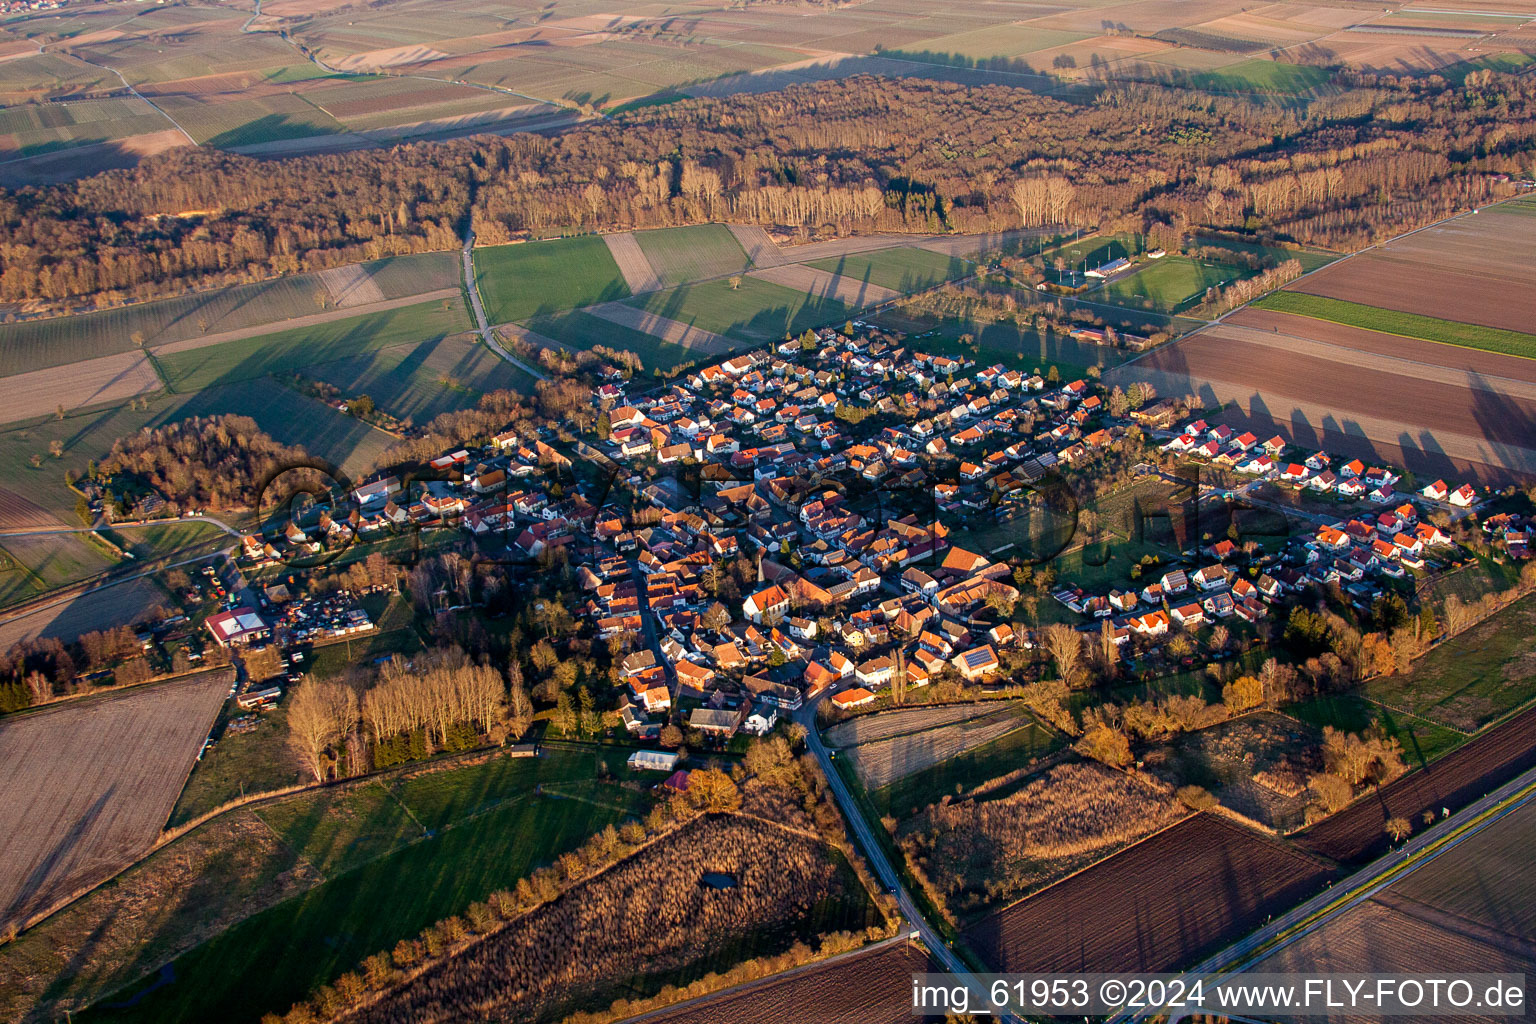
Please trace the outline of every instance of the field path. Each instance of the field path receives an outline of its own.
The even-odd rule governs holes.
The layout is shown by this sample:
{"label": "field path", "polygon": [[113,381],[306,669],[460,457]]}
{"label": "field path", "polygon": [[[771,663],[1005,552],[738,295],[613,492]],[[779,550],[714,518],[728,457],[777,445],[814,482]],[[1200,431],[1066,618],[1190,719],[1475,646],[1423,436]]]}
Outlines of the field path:
{"label": "field path", "polygon": [[48,909],[116,873],[151,848],[177,798],[233,681],[233,669],[218,669],[187,678],[74,701],[13,718],[0,725],[0,759],[8,768],[9,784],[0,791],[0,864],[0,922],[19,922]]}
{"label": "field path", "polygon": [[161,389],[162,383],[148,357],[141,351],[131,351],[0,378],[0,424],[53,414],[59,406],[70,409],[125,400]]}
{"label": "field path", "polygon": [[158,356],[199,349],[209,346],[294,329],[298,329],[375,313],[384,312],[421,303],[460,296],[460,288],[448,288],[385,301],[334,309],[329,311],[182,340],[153,347],[154,354]]}
{"label": "field path", "polygon": [[318,275],[338,307],[349,307],[376,303],[386,301],[385,296],[368,271],[358,264],[350,264],[321,271]]}
{"label": "field path", "polygon": [[871,283],[798,264],[748,272],[748,276],[825,298],[832,298],[853,309],[859,309],[900,298],[903,293]]}
{"label": "field path", "polygon": [[763,228],[754,225],[728,224],[728,228],[756,267],[760,269],[765,269],[783,266],[788,262],[781,249],[771,238]]}
{"label": "field path", "polygon": [[611,302],[588,307],[585,311],[602,319],[649,334],[664,341],[690,349],[710,353],[725,353],[740,347],[738,343],[724,336],[618,302]]}
{"label": "field path", "polygon": [[618,232],[601,236],[619,268],[631,293],[636,295],[646,292],[659,290],[664,286],[632,232]]}

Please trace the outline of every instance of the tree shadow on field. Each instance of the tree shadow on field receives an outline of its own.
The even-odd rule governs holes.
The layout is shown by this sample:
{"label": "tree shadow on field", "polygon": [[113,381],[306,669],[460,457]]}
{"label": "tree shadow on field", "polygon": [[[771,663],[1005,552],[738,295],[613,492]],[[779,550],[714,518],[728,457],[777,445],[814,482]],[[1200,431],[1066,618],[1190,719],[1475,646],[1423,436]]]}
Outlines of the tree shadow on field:
{"label": "tree shadow on field", "polygon": [[65,884],[77,885],[82,879],[70,877],[64,868],[75,853],[75,849],[111,803],[117,787],[113,785],[87,808],[20,882],[6,907],[0,913],[0,927],[19,922],[65,894],[62,888]]}

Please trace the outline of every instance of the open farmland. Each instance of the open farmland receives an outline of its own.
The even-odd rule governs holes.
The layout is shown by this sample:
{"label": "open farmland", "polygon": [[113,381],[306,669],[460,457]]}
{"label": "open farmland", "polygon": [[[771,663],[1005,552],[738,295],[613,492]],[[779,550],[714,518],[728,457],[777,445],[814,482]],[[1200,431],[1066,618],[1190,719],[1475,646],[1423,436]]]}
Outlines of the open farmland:
{"label": "open farmland", "polygon": [[624,278],[606,244],[594,235],[474,249],[476,285],[482,294],[488,320],[494,324],[520,321],[531,317],[624,298],[628,293]]}
{"label": "open farmland", "polygon": [[892,291],[909,293],[931,287],[945,281],[964,276],[972,270],[971,266],[960,259],[917,248],[898,247],[817,260],[808,264],[813,268]]}
{"label": "open farmland", "polygon": [[636,297],[627,303],[653,314],[717,334],[753,341],[777,340],[788,334],[798,334],[808,328],[844,321],[850,314],[851,309],[834,299],[819,297],[747,276],[734,288],[729,280],[718,279]]}
{"label": "open farmland", "polygon": [[663,286],[672,286],[745,271],[749,265],[748,257],[729,229],[720,223],[659,229],[634,233],[635,240]]}
{"label": "open farmland", "polygon": [[[554,1020],[576,1008],[601,1008],[620,994],[651,994],[678,975],[690,979],[744,957],[774,954],[828,932],[862,928],[876,917],[854,874],[818,841],[804,833],[752,818],[713,816],[699,819],[660,841],[653,855],[635,855],[384,994],[378,1002],[347,1015],[347,1021],[441,1020],[490,1015],[507,1019]],[[729,874],[736,884],[722,889],[708,885],[705,873]],[[524,979],[514,987],[507,978]]]}
{"label": "open farmland", "polygon": [[[1486,828],[1406,874],[1381,891],[1255,964],[1251,970],[1263,972],[1319,971],[1348,973],[1477,972],[1531,973],[1536,970],[1536,902],[1528,882],[1531,844],[1536,840],[1536,802],[1528,801]],[[1320,1015],[1298,1019],[1310,1022],[1362,1020],[1358,1017]],[[1505,1018],[1484,1015],[1474,1019],[1491,1022]]]}
{"label": "open farmland", "polygon": [[955,797],[1005,775],[1034,768],[1060,748],[1062,740],[1059,735],[1029,718],[1018,718],[1013,729],[942,760],[906,774],[884,788],[870,789],[869,800],[882,813],[901,817],[915,813],[947,796]]}
{"label": "open farmland", "polygon": [[1075,761],[1055,766],[1019,784],[1000,778],[995,789],[984,783],[975,793],[944,800],[901,822],[896,836],[910,863],[938,889],[953,915],[967,917],[986,907],[1015,899],[1178,820],[1189,812],[1173,797],[1173,789],[1146,775],[1118,773],[1095,762]]}
{"label": "open farmland", "polygon": [[1385,850],[1388,841],[1383,829],[1387,819],[1396,815],[1415,822],[1425,810],[1438,812],[1442,808],[1457,809],[1536,765],[1536,708],[1495,726],[1423,768],[1404,774],[1376,792],[1368,793],[1347,808],[1297,834],[1298,843],[1311,851],[1345,864],[1358,863]]}
{"label": "open farmland", "polygon": [[600,345],[632,352],[639,356],[647,369],[665,371],[698,356],[685,347],[665,341],[654,335],[581,311],[534,319],[526,325],[537,334],[574,350],[584,350]]}
{"label": "open farmland", "polygon": [[134,96],[43,105],[30,105],[0,109],[0,160],[11,160],[163,130],[170,127],[170,122],[146,102]]}
{"label": "open farmland", "polygon": [[171,809],[232,680],[232,672],[223,669],[168,683],[122,691],[0,721],[0,752],[12,782],[0,796],[0,818],[9,824],[0,836],[0,852],[7,867],[0,881],[0,923],[18,922],[115,873],[149,848]]}
{"label": "open farmland", "polygon": [[184,392],[265,376],[403,344],[436,340],[471,329],[467,311],[457,297],[423,302],[383,312],[341,319],[308,328],[289,329],[242,340],[209,345],[184,342],[158,350],[157,359],[172,390]]}
{"label": "open farmland", "polygon": [[[1282,291],[1267,296],[1256,302],[1257,308],[1295,314],[1373,331],[1527,358],[1536,358],[1536,336],[1525,332],[1454,321],[1295,291]],[[1508,307],[1519,303],[1506,303],[1498,318],[1512,317],[1520,311]],[[1474,306],[1457,306],[1464,310],[1478,308]]]}
{"label": "open farmland", "polygon": [[1536,653],[1530,641],[1536,634],[1536,595],[1526,597],[1461,634],[1440,644],[1405,672],[1372,679],[1363,687],[1366,695],[1391,707],[1400,708],[1464,732],[1473,732],[1536,697]]}
{"label": "open farmland", "polygon": [[751,272],[750,276],[759,280],[806,292],[812,295],[837,301],[852,309],[858,309],[900,298],[903,293],[867,282],[802,265],[797,264],[776,267]]}
{"label": "open farmland", "polygon": [[42,636],[58,638],[67,642],[86,632],[108,629],[133,623],[149,612],[168,604],[165,592],[147,577],[89,588],[78,595],[42,602],[19,615],[0,622],[0,648],[8,648],[17,642]]}
{"label": "open farmland", "polygon": [[71,409],[124,402],[145,393],[159,390],[162,384],[148,356],[134,351],[0,378],[0,421],[13,422],[49,415],[59,408]]}
{"label": "open farmland", "polygon": [[912,1017],[910,975],[939,970],[928,954],[904,938],[789,975],[781,976],[741,992],[713,997],[649,1018],[650,1024],[695,1024],[702,1020],[728,1021],[732,1024],[783,1024],[796,1008],[815,1007],[817,1020],[826,1024],[909,1024]]}
{"label": "open farmland", "polygon": [[[298,326],[336,317],[338,301],[324,277],[333,270],[223,288],[73,316],[31,320],[8,325],[0,335],[0,374],[9,375],[135,350],[141,340],[148,348],[180,342],[204,342],[291,320]],[[455,253],[424,253],[356,265],[378,289],[382,300],[392,301],[459,288],[458,265]]]}
{"label": "open farmland", "polygon": [[403,420],[423,425],[439,414],[473,407],[486,392],[505,389],[531,394],[534,381],[526,372],[512,365],[467,335],[427,340],[418,345],[398,345],[306,368],[305,374],[334,385],[346,395],[369,395],[380,408]]}
{"label": "open farmland", "polygon": [[[6,998],[74,1006],[116,1001],[110,994],[136,982],[152,989],[145,1020],[256,1020],[266,1008],[281,1011],[319,983],[503,887],[583,842],[591,832],[644,811],[644,800],[619,786],[593,781],[596,759],[588,752],[552,751],[539,758],[474,755],[463,761],[401,770],[372,780],[284,796],[217,817],[136,865],[119,884],[96,891],[0,953],[0,976],[18,987],[0,986]],[[175,985],[156,985],[161,965],[174,960]],[[58,988],[43,991],[50,974],[65,974]],[[100,1017],[117,1021],[121,1012],[101,1006]],[[401,877],[417,879],[421,884],[402,890]],[[538,787],[568,799],[535,795]]]}
{"label": "open farmland", "polygon": [[884,739],[935,729],[966,720],[996,714],[1008,706],[1000,703],[959,703],[909,708],[893,708],[867,714],[858,714],[825,730],[824,737],[830,746],[849,747]]}
{"label": "open farmland", "polygon": [[[1429,365],[1390,355],[1364,355],[1360,349],[1336,347],[1307,337],[1221,323],[1161,347],[1105,376],[1111,383],[1149,381],[1164,395],[1196,394],[1207,407],[1235,401],[1237,413],[1223,412],[1223,421],[1267,434],[1278,430],[1295,444],[1394,463],[1431,477],[1462,472],[1491,478],[1536,473],[1536,386],[1522,380],[1461,371],[1449,365]],[[1432,422],[1423,420],[1424,409],[1436,410]]]}
{"label": "open farmland", "polygon": [[1318,862],[1279,843],[1209,814],[1198,814],[1020,902],[992,914],[965,930],[965,939],[988,967],[1001,972],[1104,971],[1165,971],[1190,964],[1258,927],[1268,915],[1287,908],[1321,888],[1330,875]]}
{"label": "open farmland", "polygon": [[5,556],[0,566],[0,607],[15,605],[96,575],[115,565],[116,561],[103,546],[88,539],[82,534],[13,535],[0,537],[0,550]]}
{"label": "open farmland", "polygon": [[866,786],[871,789],[882,788],[906,776],[926,769],[1032,723],[1025,711],[1017,705],[1009,704],[989,709],[983,713],[943,725],[862,742],[847,751]]}

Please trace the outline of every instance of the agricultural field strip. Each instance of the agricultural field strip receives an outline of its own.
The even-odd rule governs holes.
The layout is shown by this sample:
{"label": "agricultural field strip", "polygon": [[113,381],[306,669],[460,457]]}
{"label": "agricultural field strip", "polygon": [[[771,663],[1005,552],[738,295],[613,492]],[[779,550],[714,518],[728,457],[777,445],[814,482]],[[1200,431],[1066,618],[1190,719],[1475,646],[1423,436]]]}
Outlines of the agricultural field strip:
{"label": "agricultural field strip", "polygon": [[907,709],[892,709],[855,717],[835,725],[824,733],[824,740],[832,747],[852,747],[865,743],[924,730],[990,714],[1007,707],[1006,703],[957,704]]}
{"label": "agricultural field strip", "polygon": [[14,422],[52,414],[59,407],[71,409],[126,400],[162,388],[162,383],[147,355],[141,352],[127,352],[0,378],[0,423]]}
{"label": "agricultural field strip", "polygon": [[47,709],[0,724],[0,762],[7,764],[12,784],[0,796],[0,819],[12,824],[0,833],[0,856],[14,871],[0,878],[0,920],[19,921],[111,875],[133,861],[152,845],[177,797],[226,696],[233,675],[231,670],[215,670],[189,679],[143,687]]}
{"label": "agricultural field strip", "polygon": [[785,265],[788,261],[780,248],[761,226],[731,223],[726,225],[757,269],[767,269]]}
{"label": "agricultural field strip", "polygon": [[602,235],[602,237],[632,294],[659,290],[664,286],[632,232],[620,232]]}
{"label": "agricultural field strip", "polygon": [[1190,337],[1206,334],[1234,344],[1250,344],[1342,364],[1356,370],[1383,372],[1441,383],[1453,387],[1465,387],[1536,403],[1536,382],[1478,373],[1396,356],[1353,349],[1311,339],[1298,334],[1269,331],[1223,322],[1192,333]]}
{"label": "agricultural field strip", "polygon": [[901,779],[964,753],[1032,723],[1032,719],[1014,709],[1004,709],[998,713],[960,721],[938,728],[889,737],[860,744],[848,751],[868,789],[879,789]]}
{"label": "agricultural field strip", "polygon": [[366,269],[361,264],[351,264],[318,272],[318,276],[339,308],[374,304],[386,301],[385,296]]}
{"label": "agricultural field strip", "polygon": [[153,347],[154,354],[160,356],[195,350],[213,345],[313,326],[445,299],[461,297],[461,291],[455,287],[365,305],[348,307],[241,329],[168,343]]}
{"label": "agricultural field strip", "polygon": [[673,320],[621,302],[608,302],[589,307],[584,311],[600,318],[656,337],[664,341],[688,349],[713,354],[728,353],[738,347],[738,343],[722,335]]}
{"label": "agricultural field strip", "polygon": [[833,299],[855,309],[883,303],[902,297],[902,292],[799,264],[771,268],[749,271],[749,276],[820,297]]}
{"label": "agricultural field strip", "polygon": [[[1206,404],[1234,403],[1268,430],[1277,427],[1295,435],[1298,420],[1326,436],[1326,446],[1363,458],[1402,461],[1401,442],[1406,438],[1428,454],[1462,464],[1536,475],[1536,449],[1437,426],[1430,429],[1425,423],[1369,414],[1336,402],[1308,400],[1293,393],[1271,390],[1265,382],[1287,377],[1283,371],[1260,371],[1235,365],[1231,370],[1163,370],[1140,363],[1122,373],[1106,373],[1104,379],[1108,384],[1151,383],[1159,394],[1198,394]],[[1312,438],[1292,438],[1300,445],[1318,447]],[[1248,381],[1233,379],[1247,375]]]}

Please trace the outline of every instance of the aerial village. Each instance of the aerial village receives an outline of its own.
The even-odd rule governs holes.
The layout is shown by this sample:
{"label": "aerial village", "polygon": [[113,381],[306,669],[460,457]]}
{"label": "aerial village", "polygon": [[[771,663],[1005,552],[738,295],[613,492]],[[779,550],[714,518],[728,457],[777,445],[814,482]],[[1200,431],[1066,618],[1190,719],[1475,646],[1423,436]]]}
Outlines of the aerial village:
{"label": "aerial village", "polygon": [[[623,654],[611,706],[635,742],[654,745],[669,721],[721,750],[740,734],[764,734],[811,702],[833,717],[909,700],[922,688],[1015,685],[1034,671],[1042,626],[1065,622],[1144,673],[1192,665],[1190,640],[1217,638],[1212,657],[1232,657],[1284,625],[1290,602],[1309,587],[1330,588],[1362,610],[1410,577],[1456,561],[1451,527],[1485,500],[1474,487],[1439,480],[1408,493],[1400,471],[1294,447],[1206,419],[1179,400],[996,366],[980,367],[963,355],[929,355],[890,335],[850,323],[703,367],[641,393],[610,371],[591,393],[600,415],[594,434],[561,444],[553,427],[498,433],[482,446],[443,453],[417,476],[383,475],[273,536],[246,537],[241,562],[249,570],[417,529],[467,544],[514,580],[561,566],[580,586],[579,617]],[[272,610],[244,606],[208,623],[220,644],[266,641]],[[1089,508],[1140,481],[1159,484],[1118,530]],[[1481,527],[1512,559],[1526,556],[1531,524],[1504,513]],[[1253,502],[1283,510],[1284,530],[1249,539],[1234,511]],[[333,630],[371,627],[343,603]],[[1124,545],[1136,559],[1084,559],[1083,550],[1114,551]],[[721,567],[745,560],[756,570],[738,584]],[[1259,488],[1291,496],[1294,506],[1261,500]]]}

